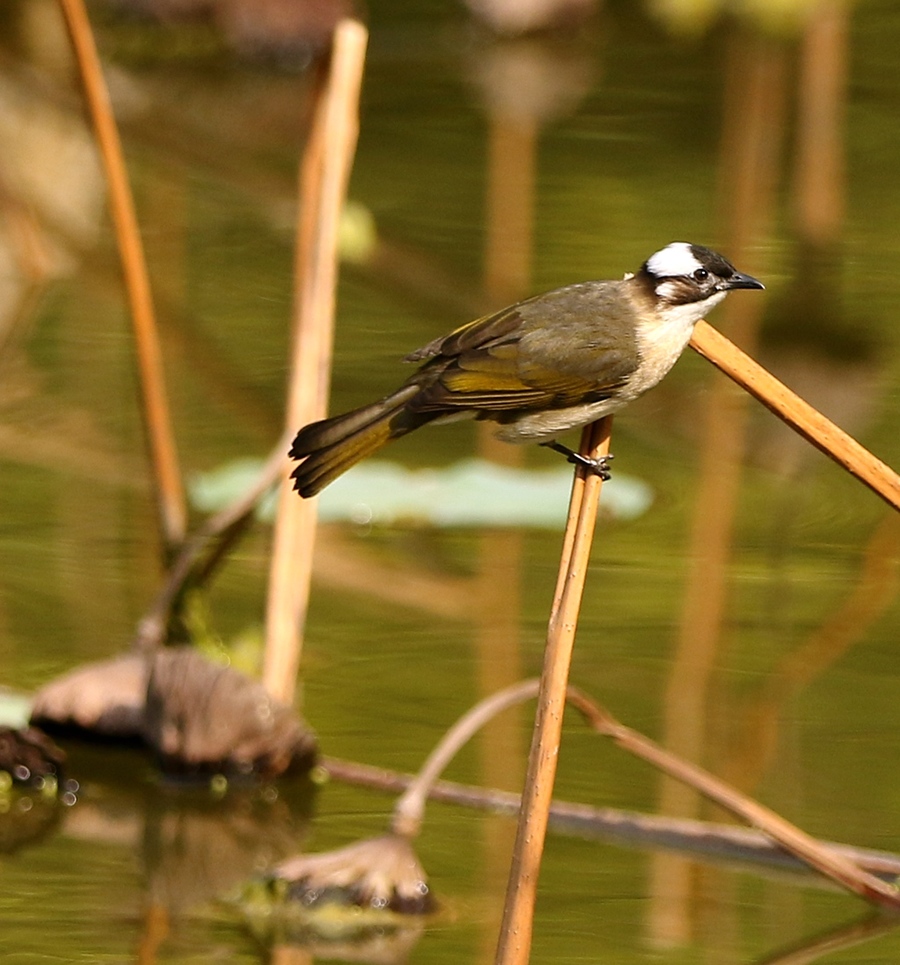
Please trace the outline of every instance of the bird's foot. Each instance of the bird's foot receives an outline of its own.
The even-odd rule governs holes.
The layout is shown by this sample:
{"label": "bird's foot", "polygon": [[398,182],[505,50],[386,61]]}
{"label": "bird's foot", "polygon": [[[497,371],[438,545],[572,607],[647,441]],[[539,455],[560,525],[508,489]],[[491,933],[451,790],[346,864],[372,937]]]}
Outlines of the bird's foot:
{"label": "bird's foot", "polygon": [[581,466],[590,472],[598,476],[605,482],[611,479],[610,462],[614,459],[614,455],[610,454],[593,459],[573,450],[553,440],[540,444],[565,456],[569,462],[577,466]]}

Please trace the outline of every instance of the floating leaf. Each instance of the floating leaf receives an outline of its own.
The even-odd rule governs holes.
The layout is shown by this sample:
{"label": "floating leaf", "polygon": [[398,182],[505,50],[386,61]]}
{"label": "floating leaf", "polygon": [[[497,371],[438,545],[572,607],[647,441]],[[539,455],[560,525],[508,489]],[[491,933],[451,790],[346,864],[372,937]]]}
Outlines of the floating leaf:
{"label": "floating leaf", "polygon": [[[480,459],[468,459],[440,469],[407,469],[393,462],[373,460],[362,463],[334,482],[319,496],[319,517],[324,521],[350,521],[359,524],[389,525],[399,523],[414,523],[445,527],[522,526],[557,529],[565,522],[573,471],[565,466],[541,471],[502,466]],[[240,460],[208,473],[195,475],[190,486],[191,500],[197,508],[209,512],[218,511],[249,488],[262,463],[251,460]],[[647,510],[653,498],[649,485],[619,472],[604,486],[602,506],[607,514],[618,519],[633,519]],[[271,520],[275,504],[268,498],[258,509],[259,518]]]}

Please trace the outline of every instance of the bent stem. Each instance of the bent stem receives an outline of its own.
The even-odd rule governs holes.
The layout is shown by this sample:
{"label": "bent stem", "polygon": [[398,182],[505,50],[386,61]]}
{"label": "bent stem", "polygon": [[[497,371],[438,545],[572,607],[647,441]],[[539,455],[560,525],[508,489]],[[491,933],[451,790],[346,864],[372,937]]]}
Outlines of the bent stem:
{"label": "bent stem", "polygon": [[134,333],[144,422],[155,484],[162,537],[167,557],[179,547],[185,537],[187,518],[184,489],[171,422],[163,372],[162,357],[145,257],[120,141],[90,24],[83,0],[60,0],[61,5],[79,68],[86,99],[107,178],[110,208],[116,234]]}
{"label": "bent stem", "polygon": [[480,701],[455,722],[440,740],[395,805],[391,825],[392,832],[410,838],[417,836],[421,826],[425,804],[436,780],[463,745],[491,719],[507,708],[538,695],[539,682],[536,678],[514,684],[495,693]]}
{"label": "bent stem", "polygon": [[[540,680],[536,678],[518,682],[496,692],[481,700],[458,719],[440,740],[395,805],[391,827],[393,833],[412,838],[419,833],[426,802],[442,772],[457,753],[484,725],[505,709],[538,696],[540,689]],[[592,725],[596,717],[595,705],[577,688],[569,686],[566,690],[565,699],[573,704]]]}
{"label": "bent stem", "polygon": [[753,396],[804,438],[861,481],[895,509],[900,510],[900,477],[897,473],[792,391],[705,321],[701,320],[695,327],[690,346]]}
{"label": "bent stem", "polygon": [[[769,839],[803,863],[865,900],[896,911],[900,909],[900,891],[876,875],[898,866],[895,857],[817,840],[778,814],[703,769],[666,750],[638,732],[622,724],[592,698],[574,686],[566,686],[565,700],[577,709],[596,733],[611,738],[618,746],[692,788],[763,833]],[[489,719],[508,707],[540,694],[542,680],[526,680],[497,692],[469,709],[445,734],[395,805],[391,833],[410,839],[418,834],[426,801],[430,795],[468,804],[508,807],[522,800],[509,793],[468,788],[437,782],[442,770],[457,752]],[[765,855],[765,843],[733,828],[719,828],[696,821],[633,815],[606,809],[599,813],[560,802],[553,809],[558,817],[570,811],[584,818],[589,811],[598,825],[607,824],[612,828],[628,826],[632,837],[647,844],[662,841],[692,841],[696,847],[702,839],[715,840],[734,855]],[[324,766],[335,776],[386,788],[397,784],[399,775],[328,760]]]}
{"label": "bent stem", "polygon": [[[556,589],[549,621],[535,722],[495,962],[499,965],[524,965],[529,959],[538,876],[547,828],[560,744],[562,721],[575,634],[592,542],[602,482],[598,476],[579,466],[575,471]],[[584,428],[579,452],[593,460],[608,455],[612,418],[608,416]]]}
{"label": "bent stem", "polygon": [[[164,642],[171,613],[177,601],[189,585],[203,583],[209,576],[215,563],[220,562],[236,537],[242,533],[260,499],[282,478],[287,462],[286,452],[290,439],[290,432],[285,432],[272,451],[253,482],[244,493],[228,506],[208,518],[185,540],[167,573],[164,584],[140,621],[131,648],[146,653]],[[200,558],[208,548],[209,552],[201,567]]]}

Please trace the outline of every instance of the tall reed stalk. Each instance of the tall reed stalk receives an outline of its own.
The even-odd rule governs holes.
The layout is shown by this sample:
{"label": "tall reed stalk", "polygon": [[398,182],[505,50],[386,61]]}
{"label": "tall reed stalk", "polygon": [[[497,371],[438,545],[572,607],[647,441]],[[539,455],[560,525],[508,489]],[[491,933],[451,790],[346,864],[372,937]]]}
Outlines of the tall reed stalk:
{"label": "tall reed stalk", "polygon": [[171,422],[163,371],[162,356],[146,262],[120,140],[90,23],[83,0],[59,0],[77,60],[88,109],[94,129],[108,184],[110,209],[116,234],[135,339],[143,416],[155,486],[161,534],[167,560],[184,541],[187,521],[184,489]]}
{"label": "tall reed stalk", "polygon": [[[538,876],[546,835],[561,739],[561,732],[573,646],[593,538],[602,482],[599,476],[577,467],[574,478],[556,588],[550,616],[532,740],[495,962],[499,965],[525,965],[530,953]],[[593,459],[608,455],[612,418],[607,417],[584,428],[579,451]]]}
{"label": "tall reed stalk", "polygon": [[[358,105],[368,33],[361,23],[348,18],[339,23],[335,31],[328,74],[317,94],[312,129],[301,164],[299,190],[301,207],[299,219],[295,266],[294,340],[286,417],[288,426],[299,427],[326,415],[333,339],[338,253],[338,229],[358,133]],[[308,605],[317,510],[316,501],[299,499],[287,478],[281,486],[276,518],[267,603],[263,681],[271,693],[287,703],[293,700],[302,644],[302,635]]]}

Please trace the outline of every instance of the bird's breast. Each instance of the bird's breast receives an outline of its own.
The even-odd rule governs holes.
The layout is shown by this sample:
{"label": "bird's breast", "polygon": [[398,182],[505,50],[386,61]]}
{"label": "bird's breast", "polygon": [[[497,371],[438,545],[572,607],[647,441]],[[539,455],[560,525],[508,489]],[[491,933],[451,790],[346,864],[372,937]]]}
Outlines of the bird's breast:
{"label": "bird's breast", "polygon": [[693,303],[669,307],[664,314],[639,321],[637,328],[637,345],[641,362],[629,382],[627,393],[630,398],[635,398],[655,385],[668,373],[689,343],[695,324],[710,308],[712,299],[707,299],[703,304]]}

